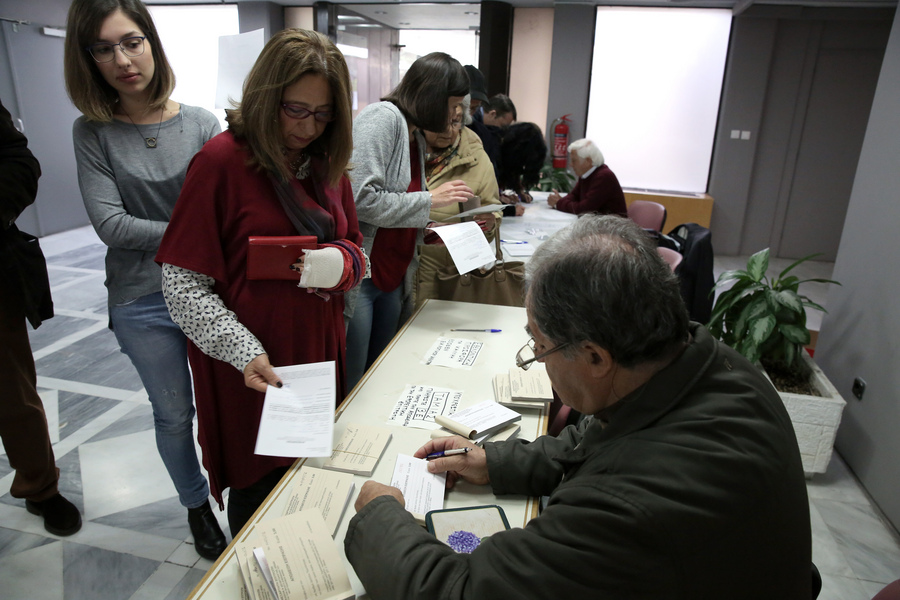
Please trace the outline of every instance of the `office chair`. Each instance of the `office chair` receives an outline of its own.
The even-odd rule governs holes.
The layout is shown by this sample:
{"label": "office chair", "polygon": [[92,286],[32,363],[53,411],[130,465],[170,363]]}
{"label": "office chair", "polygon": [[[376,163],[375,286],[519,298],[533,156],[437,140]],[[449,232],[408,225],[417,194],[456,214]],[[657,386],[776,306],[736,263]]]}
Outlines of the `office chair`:
{"label": "office chair", "polygon": [[627,207],[627,216],[643,228],[656,231],[661,233],[665,223],[667,215],[666,209],[663,205],[653,201],[635,200]]}
{"label": "office chair", "polygon": [[681,263],[683,258],[681,253],[664,247],[657,247],[658,252],[669,266],[674,273],[676,269]]}

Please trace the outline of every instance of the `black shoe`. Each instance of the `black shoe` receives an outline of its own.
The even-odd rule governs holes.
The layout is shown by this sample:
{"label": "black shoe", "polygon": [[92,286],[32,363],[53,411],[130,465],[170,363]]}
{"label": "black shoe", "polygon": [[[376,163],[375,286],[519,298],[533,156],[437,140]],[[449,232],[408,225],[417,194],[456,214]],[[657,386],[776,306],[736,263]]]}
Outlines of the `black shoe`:
{"label": "black shoe", "polygon": [[208,501],[199,507],[188,509],[188,521],[194,540],[195,549],[200,556],[214,562],[227,547],[226,539],[213,513]]}
{"label": "black shoe", "polygon": [[82,525],[82,519],[79,511],[72,503],[58,493],[45,500],[38,502],[26,500],[26,508],[30,513],[44,517],[44,528],[51,533],[60,536],[69,536],[79,531]]}

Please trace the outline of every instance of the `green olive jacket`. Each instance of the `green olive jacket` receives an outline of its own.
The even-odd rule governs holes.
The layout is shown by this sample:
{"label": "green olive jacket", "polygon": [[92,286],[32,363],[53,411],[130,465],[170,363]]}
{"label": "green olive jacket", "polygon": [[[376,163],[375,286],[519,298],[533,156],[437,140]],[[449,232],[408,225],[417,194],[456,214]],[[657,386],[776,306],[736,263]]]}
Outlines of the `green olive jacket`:
{"label": "green olive jacket", "polygon": [[570,426],[556,438],[544,436],[531,443],[521,440],[486,445],[489,474],[494,494],[550,495],[549,502],[541,514],[526,525],[485,538],[471,555],[457,554],[419,527],[394,498],[375,498],[352,519],[344,542],[347,556],[372,599],[628,598],[700,600],[808,599],[811,595],[811,536],[807,495],[798,447],[790,419],[776,391],[754,366],[715,339],[700,325],[692,324],[693,341],[679,358],[626,398],[605,429],[598,419],[587,419],[577,428]]}

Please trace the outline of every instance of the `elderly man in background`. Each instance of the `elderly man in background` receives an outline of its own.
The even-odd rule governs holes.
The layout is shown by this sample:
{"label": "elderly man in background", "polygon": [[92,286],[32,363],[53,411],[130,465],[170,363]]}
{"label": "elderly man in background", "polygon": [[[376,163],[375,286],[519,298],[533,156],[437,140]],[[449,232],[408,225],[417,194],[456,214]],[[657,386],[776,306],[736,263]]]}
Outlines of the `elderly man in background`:
{"label": "elderly man in background", "polygon": [[590,139],[581,139],[571,144],[568,148],[571,166],[578,178],[576,185],[570,193],[562,198],[556,189],[548,196],[548,205],[564,212],[575,214],[594,213],[627,216],[627,208],[623,191],[615,175],[605,163],[603,155],[597,146]]}
{"label": "elderly man in background", "polygon": [[484,537],[471,554],[458,554],[415,524],[398,489],[371,481],[362,486],[345,540],[346,554],[372,599],[495,598],[797,599],[811,598],[811,539],[808,500],[798,447],[792,425],[778,394],[758,369],[736,352],[715,340],[701,324],[689,323],[677,281],[644,232],[626,218],[587,215],[543,244],[528,264],[527,331],[533,338],[519,352],[516,363],[523,368],[542,361],[561,401],[590,417],[553,437],[485,444],[483,449],[460,437],[432,440],[416,452],[417,458],[442,449],[472,447],[470,452],[430,461],[430,472],[448,472],[448,487],[461,479],[477,485],[490,484],[495,494],[550,495],[546,509],[526,525]]}

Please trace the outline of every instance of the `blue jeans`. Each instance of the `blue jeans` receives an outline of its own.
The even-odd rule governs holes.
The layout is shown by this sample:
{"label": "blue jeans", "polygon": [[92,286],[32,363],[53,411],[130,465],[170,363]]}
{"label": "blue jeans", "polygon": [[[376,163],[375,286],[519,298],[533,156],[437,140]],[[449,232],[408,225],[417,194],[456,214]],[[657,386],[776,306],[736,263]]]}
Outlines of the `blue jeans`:
{"label": "blue jeans", "polygon": [[349,324],[347,334],[347,356],[346,379],[348,392],[357,384],[367,370],[386,347],[399,329],[402,306],[402,284],[390,292],[383,292],[375,286],[371,279],[365,279],[361,283],[353,316]]}
{"label": "blue jeans", "polygon": [[179,495],[180,503],[189,509],[203,505],[209,498],[209,486],[201,472],[194,444],[192,421],[195,413],[187,353],[187,339],[178,326],[171,320],[161,291],[124,304],[110,307],[110,318],[113,330],[122,352],[127,355],[136,369],[147,392],[152,406],[158,451]]}

